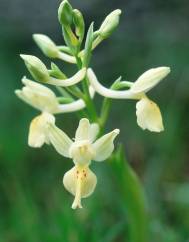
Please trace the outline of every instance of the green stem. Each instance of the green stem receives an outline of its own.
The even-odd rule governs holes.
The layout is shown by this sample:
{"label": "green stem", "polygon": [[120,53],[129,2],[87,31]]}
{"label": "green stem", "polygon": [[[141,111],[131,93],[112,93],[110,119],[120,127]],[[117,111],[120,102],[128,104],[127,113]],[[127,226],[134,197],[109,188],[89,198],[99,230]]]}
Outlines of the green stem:
{"label": "green stem", "polygon": [[93,122],[98,122],[98,117],[96,109],[92,99],[91,98],[89,91],[88,80],[86,76],[85,79],[83,81],[83,89],[86,95],[84,99],[85,102],[88,110],[90,112],[91,118]]}
{"label": "green stem", "polygon": [[[98,117],[96,109],[92,99],[91,98],[89,90],[89,84],[88,86],[89,81],[88,81],[87,77],[85,77],[82,82],[83,91],[85,95],[82,97],[86,105],[86,107],[90,115],[90,117],[93,123],[94,122],[98,122]],[[78,56],[74,56],[76,57],[78,69],[81,69],[83,66],[83,64],[81,60]]]}
{"label": "green stem", "polygon": [[101,113],[101,117],[99,121],[101,132],[105,131],[104,130],[105,125],[107,121],[109,114],[112,102],[112,100],[107,98],[105,98],[102,105]]}

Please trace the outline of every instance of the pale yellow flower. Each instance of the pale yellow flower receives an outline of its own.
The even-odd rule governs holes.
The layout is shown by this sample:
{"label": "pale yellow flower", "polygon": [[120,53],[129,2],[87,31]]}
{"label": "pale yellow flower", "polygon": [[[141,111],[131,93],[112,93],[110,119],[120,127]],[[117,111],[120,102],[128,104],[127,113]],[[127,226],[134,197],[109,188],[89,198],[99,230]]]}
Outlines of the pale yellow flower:
{"label": "pale yellow flower", "polygon": [[95,74],[92,69],[87,69],[87,75],[91,85],[92,85],[96,92],[103,96],[108,98],[119,99],[132,99],[139,100],[136,105],[136,110],[137,122],[139,126],[143,129],[147,129],[153,132],[160,132],[164,130],[161,113],[159,108],[157,104],[152,101],[146,96],[146,92],[150,90],[155,86],[164,78],[170,73],[170,67],[159,67],[157,68],[153,68],[143,73],[134,83],[130,83],[131,86],[129,90],[112,90],[105,87],[100,84]]}
{"label": "pale yellow flower", "polygon": [[119,133],[118,128],[96,140],[99,130],[98,124],[90,124],[88,119],[84,118],[80,120],[78,128],[77,128],[74,141],[73,141],[61,130],[54,125],[53,124],[49,125],[49,130],[48,137],[51,143],[55,147],[56,151],[65,157],[73,159],[75,166],[65,174],[63,179],[63,183],[65,187],[71,194],[75,196],[72,206],[73,209],[82,207],[81,202],[81,198],[90,196],[93,192],[97,183],[97,179],[94,173],[90,170],[89,166],[92,160],[99,162],[106,160],[112,153],[114,149],[114,145],[113,142],[115,138]]}
{"label": "pale yellow flower", "polygon": [[[85,104],[83,100],[80,99],[71,103],[67,104],[59,104],[56,96],[52,90],[48,88],[41,84],[31,81],[24,77],[22,81],[25,86],[20,90],[15,91],[16,95],[25,102],[41,112],[41,114],[32,120],[30,125],[28,141],[29,146],[36,148],[41,147],[44,143],[48,143],[48,139],[46,135],[46,128],[48,123],[54,123],[55,119],[52,114],[60,113],[64,113],[77,111],[85,108]],[[90,91],[91,97],[95,96],[94,95],[94,90],[91,86]]]}

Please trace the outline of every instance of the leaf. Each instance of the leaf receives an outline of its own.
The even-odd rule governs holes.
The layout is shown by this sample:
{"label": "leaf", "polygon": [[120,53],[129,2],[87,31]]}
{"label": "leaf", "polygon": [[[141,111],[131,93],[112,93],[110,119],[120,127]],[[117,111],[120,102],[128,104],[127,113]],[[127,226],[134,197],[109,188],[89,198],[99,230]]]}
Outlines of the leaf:
{"label": "leaf", "polygon": [[148,220],[146,208],[146,202],[144,192],[141,184],[136,174],[129,164],[125,158],[124,151],[121,145],[118,150],[115,152],[110,161],[112,168],[117,180],[118,188],[120,191],[126,210],[126,214],[128,218],[128,228],[130,237],[128,241],[137,242],[148,242],[148,225],[147,220]]}

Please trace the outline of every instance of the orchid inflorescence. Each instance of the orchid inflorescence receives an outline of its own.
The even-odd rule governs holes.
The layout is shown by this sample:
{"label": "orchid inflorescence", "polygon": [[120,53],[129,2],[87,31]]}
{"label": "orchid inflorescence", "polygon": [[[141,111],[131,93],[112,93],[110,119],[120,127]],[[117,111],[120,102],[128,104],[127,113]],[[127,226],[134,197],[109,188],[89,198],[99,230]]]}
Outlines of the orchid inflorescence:
{"label": "orchid inflorescence", "polygon": [[[113,11],[107,16],[98,30],[94,31],[94,24],[92,23],[87,32],[85,41],[84,42],[85,30],[85,23],[82,13],[78,10],[73,8],[67,0],[64,0],[60,5],[58,11],[58,18],[62,28],[63,35],[66,45],[60,46],[56,45],[50,38],[42,34],[33,34],[34,40],[45,56],[51,59],[58,59],[77,66],[77,71],[73,76],[68,78],[65,74],[55,63],[51,62],[51,68],[47,69],[45,65],[39,58],[29,55],[20,55],[24,61],[28,70],[35,81],[30,80],[25,77],[21,80],[24,86],[21,90],[15,90],[16,95],[25,102],[41,112],[41,114],[33,119],[30,125],[28,141],[29,146],[36,148],[41,147],[44,143],[53,145],[58,153],[65,157],[72,159],[74,163],[74,167],[65,174],[63,180],[63,184],[68,191],[75,196],[72,208],[81,208],[81,198],[89,196],[94,191],[97,181],[95,174],[88,168],[92,160],[99,162],[107,159],[112,153],[114,149],[114,139],[120,133],[118,128],[104,135],[103,134],[104,127],[109,114],[110,104],[110,99],[129,99],[136,100],[136,113],[138,125],[143,129],[147,129],[154,132],[159,132],[164,130],[160,109],[157,104],[150,100],[146,93],[159,83],[162,79],[166,77],[170,71],[170,67],[163,67],[153,68],[145,72],[134,82],[122,81],[121,77],[115,81],[109,89],[103,86],[98,80],[94,71],[90,66],[90,61],[93,51],[100,43],[111,35],[118,25],[121,13],[119,9]],[[57,127],[55,123],[55,115],[63,113],[70,113],[77,112],[81,118],[75,136],[74,140],[70,139],[67,134]],[[99,118],[94,102],[95,92],[104,97],[101,114]],[[51,89],[43,84],[53,85],[62,96],[57,96]]]}

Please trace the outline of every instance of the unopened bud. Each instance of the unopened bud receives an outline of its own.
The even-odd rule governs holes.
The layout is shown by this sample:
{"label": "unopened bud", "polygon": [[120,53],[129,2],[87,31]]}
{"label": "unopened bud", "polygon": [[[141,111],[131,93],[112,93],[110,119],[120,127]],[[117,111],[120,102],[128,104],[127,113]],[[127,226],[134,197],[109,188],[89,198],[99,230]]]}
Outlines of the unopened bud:
{"label": "unopened bud", "polygon": [[33,37],[34,40],[38,46],[44,54],[45,55],[50,58],[57,58],[59,54],[59,51],[57,47],[53,41],[47,36],[42,34],[34,34]]}
{"label": "unopened bud", "polygon": [[73,20],[73,11],[72,7],[68,1],[66,0],[64,0],[60,5],[58,11],[58,17],[60,24],[65,25],[63,26],[71,25]]}
{"label": "unopened bud", "polygon": [[49,76],[48,71],[46,67],[40,59],[34,56],[30,55],[20,55],[21,57],[24,61],[27,68],[34,79],[40,82],[47,82],[49,78]]}
{"label": "unopened bud", "polygon": [[106,17],[99,30],[99,33],[102,38],[104,38],[104,39],[109,37],[115,29],[118,26],[120,17],[121,11],[122,10],[118,9],[112,12]]}

